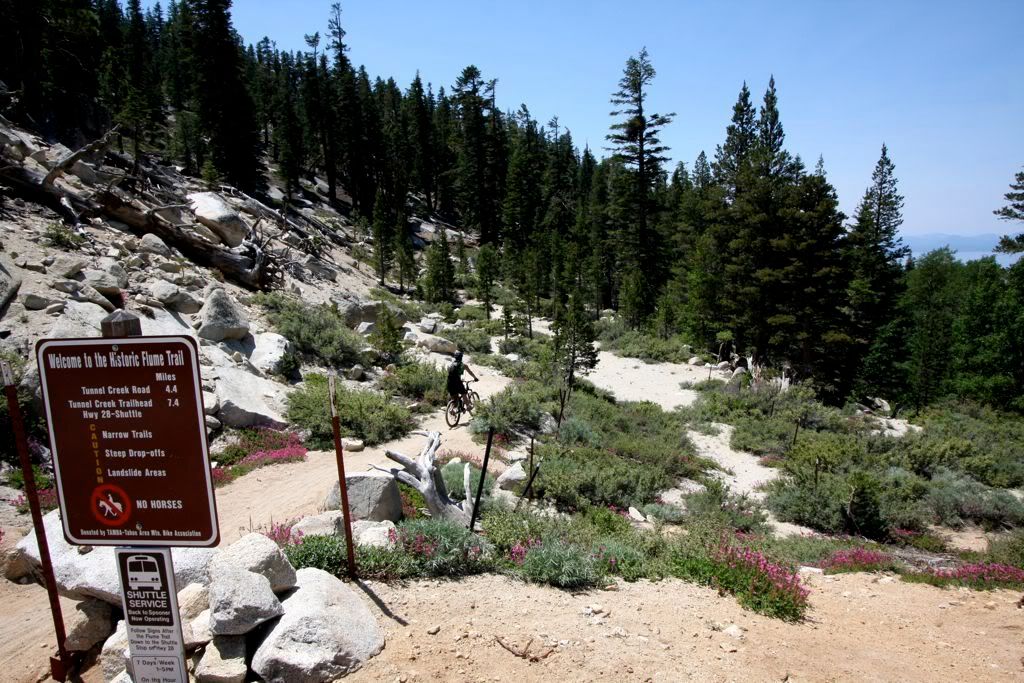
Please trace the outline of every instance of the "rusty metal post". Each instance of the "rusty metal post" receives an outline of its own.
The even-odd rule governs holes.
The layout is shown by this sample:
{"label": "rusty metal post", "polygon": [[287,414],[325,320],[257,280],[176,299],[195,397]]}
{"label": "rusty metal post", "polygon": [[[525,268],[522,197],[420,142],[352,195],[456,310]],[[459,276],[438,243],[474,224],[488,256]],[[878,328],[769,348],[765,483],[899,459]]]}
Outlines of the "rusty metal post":
{"label": "rusty metal post", "polygon": [[480,502],[486,477],[488,464],[491,451],[495,428],[491,427],[488,432],[487,442],[484,456],[482,466],[481,476],[478,485],[468,530],[473,531],[478,514]]}
{"label": "rusty metal post", "polygon": [[28,500],[40,556],[44,581],[48,596],[57,641],[58,658],[50,657],[51,674],[56,681],[65,681],[72,670],[73,664],[71,657],[65,647],[66,633],[49,551],[25,430],[17,395],[17,390],[10,365],[6,362],[0,362],[0,369],[2,375],[11,423],[23,473],[26,496]]}
{"label": "rusty metal post", "polygon": [[341,506],[346,535],[346,545],[349,577],[354,580],[357,578],[351,520],[344,463],[344,455],[340,433],[340,421],[337,411],[335,397],[336,376],[333,371],[329,373],[328,383],[331,419],[337,460]]}

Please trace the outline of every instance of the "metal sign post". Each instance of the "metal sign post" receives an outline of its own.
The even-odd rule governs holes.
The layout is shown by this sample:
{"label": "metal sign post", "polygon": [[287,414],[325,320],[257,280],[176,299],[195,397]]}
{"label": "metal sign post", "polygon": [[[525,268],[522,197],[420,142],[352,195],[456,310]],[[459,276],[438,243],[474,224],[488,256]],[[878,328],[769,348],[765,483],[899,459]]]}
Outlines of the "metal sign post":
{"label": "metal sign post", "polygon": [[177,602],[171,553],[169,548],[118,547],[115,551],[118,566],[131,660],[132,680],[136,683],[175,683],[188,680],[183,639]]}
{"label": "metal sign post", "polygon": [[104,339],[45,339],[37,343],[36,349],[65,538],[70,544],[123,546],[116,549],[134,674],[136,683],[183,683],[189,679],[179,621],[170,546],[211,547],[219,543],[219,530],[209,458],[197,344],[188,336],[142,337],[139,317],[119,310],[101,321]]}
{"label": "metal sign post", "polygon": [[65,681],[73,666],[72,660],[65,646],[66,634],[47,539],[25,432],[12,370],[7,362],[0,363],[9,413],[24,479],[25,495],[28,500],[41,561],[43,575],[56,635],[58,651],[58,658],[50,658],[51,674],[56,681]]}
{"label": "metal sign post", "polygon": [[481,477],[478,485],[475,499],[472,510],[469,526],[470,531],[474,531],[475,522],[478,516],[479,508],[487,472],[494,434],[494,429],[492,426],[488,432],[486,447],[482,465]]}
{"label": "metal sign post", "polygon": [[336,392],[336,377],[333,371],[329,373],[328,382],[331,419],[336,453],[339,479],[339,485],[343,518],[346,534],[348,570],[349,578],[356,580],[356,568],[351,521],[344,462],[344,456],[340,433],[340,420],[337,412],[335,396]]}

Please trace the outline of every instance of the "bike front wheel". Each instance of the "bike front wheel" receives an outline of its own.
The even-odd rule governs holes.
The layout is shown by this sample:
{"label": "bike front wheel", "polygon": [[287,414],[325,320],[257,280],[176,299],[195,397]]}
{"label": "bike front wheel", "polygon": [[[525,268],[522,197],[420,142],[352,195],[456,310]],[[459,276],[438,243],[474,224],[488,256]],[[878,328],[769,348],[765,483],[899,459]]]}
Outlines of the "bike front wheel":
{"label": "bike front wheel", "polygon": [[472,413],[479,403],[481,399],[478,393],[474,391],[469,391],[467,395],[469,405],[466,412]]}
{"label": "bike front wheel", "polygon": [[462,411],[460,402],[455,400],[450,400],[446,406],[445,415],[446,424],[451,428],[453,428],[458,425],[461,419]]}

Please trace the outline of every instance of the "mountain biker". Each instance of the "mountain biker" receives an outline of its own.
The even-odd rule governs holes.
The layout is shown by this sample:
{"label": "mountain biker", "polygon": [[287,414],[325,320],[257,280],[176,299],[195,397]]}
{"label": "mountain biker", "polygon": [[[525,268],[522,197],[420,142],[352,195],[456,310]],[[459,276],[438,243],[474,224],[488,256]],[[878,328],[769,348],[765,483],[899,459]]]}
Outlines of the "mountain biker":
{"label": "mountain biker", "polygon": [[454,356],[454,360],[448,369],[447,382],[447,390],[453,400],[463,399],[464,404],[468,404],[468,400],[465,397],[468,391],[466,386],[462,379],[463,372],[468,372],[471,377],[478,382],[478,378],[468,366],[463,363],[463,352],[459,349]]}

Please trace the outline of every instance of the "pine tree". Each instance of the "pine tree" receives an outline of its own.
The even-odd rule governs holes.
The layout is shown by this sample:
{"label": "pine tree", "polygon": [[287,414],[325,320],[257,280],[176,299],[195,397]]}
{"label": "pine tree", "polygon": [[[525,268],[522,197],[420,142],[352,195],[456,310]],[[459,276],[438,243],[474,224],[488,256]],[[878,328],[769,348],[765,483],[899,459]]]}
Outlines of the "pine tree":
{"label": "pine tree", "polygon": [[489,321],[492,308],[494,289],[500,270],[499,256],[496,249],[490,244],[485,244],[478,250],[477,259],[476,290],[478,298],[484,303],[485,316]]}
{"label": "pine tree", "polygon": [[426,260],[426,270],[423,284],[424,298],[430,303],[453,303],[455,298],[454,267],[451,261],[449,245],[446,230],[442,227],[427,251]]}
{"label": "pine tree", "polygon": [[[1010,184],[1010,189],[1005,195],[1007,205],[993,211],[1001,220],[1024,221],[1024,169],[1016,174],[1015,181]],[[1006,253],[1017,253],[1024,252],[1024,233],[1014,236],[1005,235],[1001,239],[996,251]]]}
{"label": "pine tree", "polygon": [[595,345],[596,335],[590,318],[584,308],[578,291],[569,296],[564,315],[552,325],[554,334],[554,355],[559,384],[560,408],[557,423],[561,425],[565,408],[576,385],[578,376],[587,374],[598,364],[598,352]]}
{"label": "pine tree", "polygon": [[611,115],[622,119],[611,125],[611,132],[606,137],[611,143],[615,158],[631,171],[630,181],[620,196],[623,219],[620,229],[623,266],[630,271],[630,305],[635,311],[631,318],[635,326],[651,312],[659,284],[658,277],[659,266],[658,247],[652,229],[652,193],[668,148],[659,141],[660,130],[671,121],[675,114],[648,113],[645,108],[649,87],[656,74],[645,47],[637,57],[629,57],[617,91],[612,95],[611,102],[616,108]]}
{"label": "pine tree", "polygon": [[197,100],[200,125],[208,137],[209,159],[229,182],[245,190],[252,190],[260,185],[260,166],[257,155],[257,134],[251,97],[242,79],[241,61],[237,35],[232,27],[229,12],[232,0],[185,0],[191,9],[194,22],[192,49],[195,59],[195,82],[194,94]]}
{"label": "pine tree", "polygon": [[741,180],[741,173],[754,146],[757,136],[756,111],[750,100],[750,92],[745,81],[733,109],[732,121],[727,128],[725,143],[717,147],[714,165],[715,180],[725,189],[727,199],[732,200],[736,198]]}
{"label": "pine tree", "polygon": [[393,258],[394,238],[392,230],[395,223],[388,203],[388,199],[382,190],[378,190],[373,211],[372,227],[375,265],[380,286],[385,284],[385,276],[389,272]]}
{"label": "pine tree", "polygon": [[[872,182],[857,208],[853,224],[848,230],[846,250],[852,277],[848,290],[852,319],[852,331],[862,351],[877,342],[875,334],[894,317],[894,308],[902,289],[902,261],[910,252],[903,244],[897,232],[902,222],[903,197],[899,194],[893,164],[888,155],[888,148],[884,145],[872,176]],[[861,390],[885,381],[886,368],[875,364],[874,369],[866,368],[862,373]],[[885,358],[884,354],[874,353],[875,358]]]}
{"label": "pine tree", "polygon": [[408,222],[404,213],[400,213],[396,221],[394,232],[394,245],[393,250],[400,291],[405,294],[407,285],[414,282],[416,274],[416,264],[414,247],[411,234],[408,228]]}

